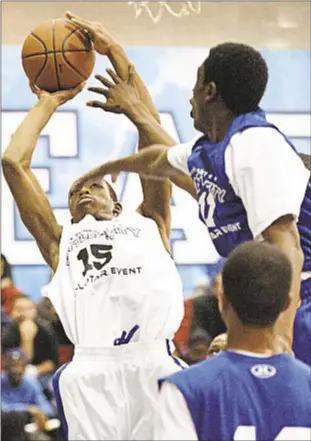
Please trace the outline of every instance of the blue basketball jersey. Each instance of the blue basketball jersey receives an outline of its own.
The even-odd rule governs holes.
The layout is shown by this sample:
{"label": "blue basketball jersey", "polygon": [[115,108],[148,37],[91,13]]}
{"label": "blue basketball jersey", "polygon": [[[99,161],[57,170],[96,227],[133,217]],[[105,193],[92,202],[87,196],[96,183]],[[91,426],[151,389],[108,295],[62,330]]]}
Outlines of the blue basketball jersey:
{"label": "blue basketball jersey", "polygon": [[282,354],[269,357],[254,357],[233,352],[225,351],[214,357],[169,377],[165,380],[176,385],[184,397],[190,412],[199,440],[209,441],[268,440],[309,440],[311,431],[311,368],[287,354]]}
{"label": "blue basketball jersey", "polygon": [[[218,143],[211,143],[206,136],[201,137],[195,144],[188,160],[188,167],[192,178],[197,190],[200,218],[207,226],[211,237],[218,252],[222,257],[227,257],[231,250],[239,244],[254,238],[248,223],[247,213],[242,201],[235,193],[226,174],[225,167],[225,151],[231,139],[235,134],[252,127],[272,127],[281,134],[292,149],[296,152],[295,148],[288,138],[275,126],[267,121],[265,114],[261,109],[257,111],[238,116],[234,119],[223,140]],[[311,182],[309,181],[301,208],[298,226],[301,239],[301,243],[305,258],[303,271],[311,271]]]}

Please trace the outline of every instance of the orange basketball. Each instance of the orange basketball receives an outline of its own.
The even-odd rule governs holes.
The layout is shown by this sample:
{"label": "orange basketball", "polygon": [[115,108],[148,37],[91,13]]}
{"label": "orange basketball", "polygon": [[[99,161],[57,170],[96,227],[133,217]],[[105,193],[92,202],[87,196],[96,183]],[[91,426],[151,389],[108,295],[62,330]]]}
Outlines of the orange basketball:
{"label": "orange basketball", "polygon": [[95,55],[93,49],[92,43],[87,33],[83,31],[72,23],[63,19],[55,19],[43,23],[34,29],[25,39],[22,50],[22,62],[25,73],[32,83],[36,85],[41,89],[51,92],[72,88],[84,81],[90,76],[93,70],[95,62]]}

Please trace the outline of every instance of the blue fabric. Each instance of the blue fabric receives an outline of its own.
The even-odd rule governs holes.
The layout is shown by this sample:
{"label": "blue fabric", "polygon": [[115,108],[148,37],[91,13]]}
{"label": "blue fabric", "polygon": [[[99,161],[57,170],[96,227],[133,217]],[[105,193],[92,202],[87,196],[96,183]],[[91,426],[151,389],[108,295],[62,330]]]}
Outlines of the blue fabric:
{"label": "blue fabric", "polygon": [[[265,114],[262,110],[253,112],[236,117],[231,124],[223,140],[218,143],[211,143],[206,136],[201,137],[195,144],[188,160],[188,167],[192,178],[197,190],[199,206],[199,215],[202,221],[207,225],[210,235],[219,254],[226,258],[231,250],[241,243],[254,239],[248,224],[247,214],[241,199],[235,193],[225,172],[225,152],[231,138],[237,133],[252,127],[270,127],[280,132],[293,150],[296,151],[290,140],[272,124],[267,122]],[[311,182],[309,182],[301,209],[298,225],[301,239],[301,245],[305,256],[304,271],[311,271]]]}
{"label": "blue fabric", "polygon": [[70,363],[71,362],[69,362],[58,369],[53,378],[53,387],[56,401],[59,418],[61,422],[63,429],[65,437],[68,441],[68,424],[65,415],[61,396],[59,386],[60,377],[62,373]]}
{"label": "blue fabric", "polygon": [[[311,297],[310,294],[308,298],[307,296],[302,302],[296,313],[294,327],[293,350],[297,358],[311,366]],[[311,287],[311,278],[309,283]]]}
{"label": "blue fabric", "polygon": [[2,411],[27,411],[29,406],[36,406],[45,414],[52,417],[54,414],[53,408],[45,396],[43,392],[40,384],[36,378],[31,379],[31,380],[26,377],[23,378],[21,384],[16,387],[11,386],[8,381],[7,373],[1,373],[1,399],[2,397],[1,407]]}
{"label": "blue fabric", "polygon": [[311,427],[311,369],[306,365],[288,354],[282,354],[271,357],[252,357],[225,351],[214,357],[197,364],[183,371],[178,372],[163,380],[176,385],[183,395],[189,409],[199,440],[210,441],[214,440],[231,441],[235,438],[234,434],[239,426],[255,426],[257,440],[275,440],[283,427]]}

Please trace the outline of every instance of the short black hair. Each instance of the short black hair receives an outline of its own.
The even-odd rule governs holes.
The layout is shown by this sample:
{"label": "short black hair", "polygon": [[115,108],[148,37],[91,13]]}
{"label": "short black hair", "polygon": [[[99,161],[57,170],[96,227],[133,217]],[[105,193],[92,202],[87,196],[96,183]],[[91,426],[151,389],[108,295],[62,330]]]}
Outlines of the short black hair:
{"label": "short black hair", "polygon": [[225,104],[233,113],[237,115],[257,110],[262,97],[265,91],[268,80],[268,68],[266,63],[260,52],[249,46],[244,44],[227,42],[216,46],[211,49],[209,55],[204,62],[204,84],[211,82],[215,82],[218,92]]}
{"label": "short black hair", "polygon": [[3,262],[3,276],[2,274],[1,279],[4,278],[10,278],[12,281],[12,275],[11,266],[6,257],[1,253],[1,259]]}
{"label": "short black hair", "polygon": [[204,329],[198,328],[191,333],[188,342],[188,347],[190,348],[196,345],[197,344],[204,343],[202,344],[210,345],[212,339],[211,337]]}
{"label": "short black hair", "polygon": [[269,244],[252,241],[238,246],[229,256],[224,266],[222,275],[224,292],[224,296],[229,300],[239,319],[244,325],[252,325],[265,327],[272,326],[281,312],[283,311],[288,301],[292,277],[292,267],[290,262],[286,255],[275,246]]}

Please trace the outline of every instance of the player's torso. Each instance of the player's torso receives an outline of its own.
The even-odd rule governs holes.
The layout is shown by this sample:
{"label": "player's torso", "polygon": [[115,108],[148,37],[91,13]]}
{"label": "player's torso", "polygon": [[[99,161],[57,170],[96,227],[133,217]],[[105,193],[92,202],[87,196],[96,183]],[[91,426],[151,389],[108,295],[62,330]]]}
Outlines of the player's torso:
{"label": "player's torso", "polygon": [[226,257],[232,249],[242,242],[254,239],[248,224],[246,211],[241,200],[235,193],[229,181],[225,171],[225,150],[228,143],[221,143],[210,146],[203,139],[196,144],[188,161],[189,170],[197,191],[197,196],[199,207],[199,217],[206,225],[209,231],[210,236],[218,252],[221,256]]}
{"label": "player's torso", "polygon": [[216,357],[224,357],[222,366],[217,366],[215,371],[206,372],[202,383],[202,378],[198,372],[196,377],[201,378],[200,393],[193,394],[195,400],[190,399],[190,408],[200,440],[236,440],[281,440],[290,439],[309,440],[311,432],[311,392],[310,388],[311,376],[311,370],[306,366],[303,374],[286,360],[290,355],[282,355],[268,358],[246,357],[242,355],[233,353],[228,355],[224,353]]}
{"label": "player's torso", "polygon": [[109,346],[128,343],[132,341],[146,341],[158,338],[171,338],[182,318],[182,291],[181,282],[176,267],[163,245],[156,224],[135,212],[110,221],[97,221],[91,216],[87,216],[78,224],[69,226],[69,232],[61,244],[61,255],[63,259],[61,270],[65,278],[70,281],[70,294],[74,309],[76,332],[76,344],[88,346]]}
{"label": "player's torso", "polygon": [[[219,254],[226,257],[234,247],[243,242],[253,239],[253,235],[249,227],[246,210],[241,199],[236,194],[226,173],[226,150],[235,134],[241,133],[248,128],[257,127],[278,129],[266,121],[261,111],[236,117],[221,143],[209,143],[207,137],[200,138],[196,143],[188,160],[188,167],[197,190],[199,207],[199,216],[208,228],[212,240]],[[311,182],[309,182],[302,205],[298,224],[301,240],[301,245],[305,256],[304,271],[311,271]],[[288,148],[296,150],[286,135],[282,134],[288,144]]]}

